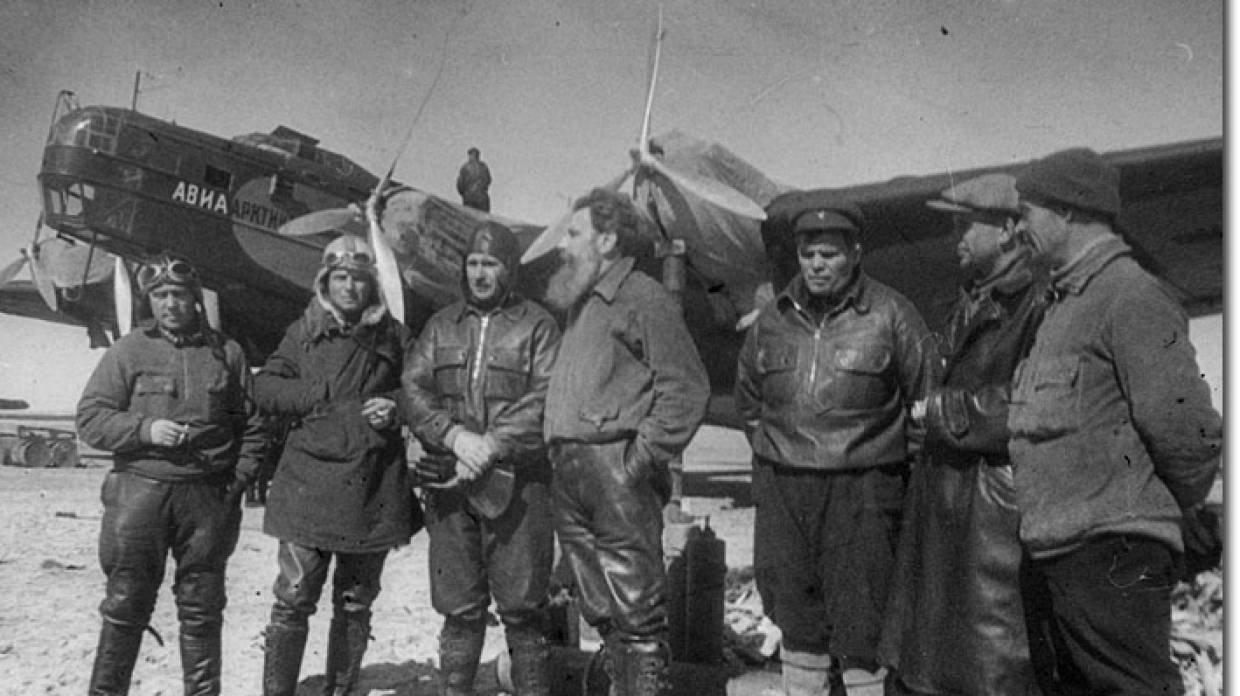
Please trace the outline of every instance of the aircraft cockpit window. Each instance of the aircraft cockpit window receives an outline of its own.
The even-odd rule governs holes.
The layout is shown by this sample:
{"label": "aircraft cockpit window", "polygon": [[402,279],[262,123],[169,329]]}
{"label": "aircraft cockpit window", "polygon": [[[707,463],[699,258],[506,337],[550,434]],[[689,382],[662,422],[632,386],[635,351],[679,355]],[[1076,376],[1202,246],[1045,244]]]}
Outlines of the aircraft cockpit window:
{"label": "aircraft cockpit window", "polygon": [[49,134],[49,145],[59,145],[89,148],[109,153],[114,152],[121,124],[118,118],[105,112],[87,109],[79,112],[77,117],[68,117],[59,121]]}
{"label": "aircraft cockpit window", "polygon": [[231,190],[232,176],[228,171],[206,164],[203,179],[207,185],[220,189],[227,190]]}
{"label": "aircraft cockpit window", "polygon": [[44,188],[46,203],[46,208],[52,216],[63,218],[81,217],[85,214],[87,204],[95,199],[95,187],[90,184],[78,181],[60,185],[53,183],[46,184]]}

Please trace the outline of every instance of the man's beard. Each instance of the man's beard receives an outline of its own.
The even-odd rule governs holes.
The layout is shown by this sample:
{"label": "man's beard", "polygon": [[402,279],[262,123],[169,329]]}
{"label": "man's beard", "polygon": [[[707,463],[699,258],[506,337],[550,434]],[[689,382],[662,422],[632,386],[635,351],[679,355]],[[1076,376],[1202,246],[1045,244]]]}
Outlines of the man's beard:
{"label": "man's beard", "polygon": [[602,261],[601,255],[590,249],[586,258],[563,256],[563,262],[549,280],[546,295],[547,301],[558,310],[566,311],[574,305],[593,285],[597,281]]}

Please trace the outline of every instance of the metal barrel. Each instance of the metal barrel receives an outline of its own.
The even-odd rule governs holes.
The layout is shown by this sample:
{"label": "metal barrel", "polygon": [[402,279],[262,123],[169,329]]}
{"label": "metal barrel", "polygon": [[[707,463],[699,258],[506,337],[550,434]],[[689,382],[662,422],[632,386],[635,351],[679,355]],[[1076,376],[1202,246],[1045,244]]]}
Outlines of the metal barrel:
{"label": "metal barrel", "polygon": [[51,449],[43,438],[35,436],[25,438],[19,441],[11,456],[14,465],[32,468],[41,468],[50,466],[52,461]]}
{"label": "metal barrel", "polygon": [[59,468],[72,468],[78,466],[78,451],[76,441],[69,439],[63,438],[57,440],[52,444],[50,449],[51,461],[50,465]]}
{"label": "metal barrel", "polygon": [[12,460],[19,439],[17,435],[8,433],[0,434],[0,464],[5,465],[9,465],[14,463]]}

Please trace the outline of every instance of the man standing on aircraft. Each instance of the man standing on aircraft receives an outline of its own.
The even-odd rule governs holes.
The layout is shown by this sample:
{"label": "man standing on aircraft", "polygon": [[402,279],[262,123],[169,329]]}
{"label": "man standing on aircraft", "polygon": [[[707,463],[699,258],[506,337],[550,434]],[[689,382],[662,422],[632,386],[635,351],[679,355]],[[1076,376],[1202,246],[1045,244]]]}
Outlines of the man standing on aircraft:
{"label": "man standing on aircraft", "polygon": [[475,147],[470,147],[467,152],[468,160],[459,170],[456,186],[464,205],[485,212],[490,212],[490,200],[488,190],[492,182],[491,174],[487,165],[480,160],[480,150]]}
{"label": "man standing on aircraft", "polygon": [[965,282],[948,323],[940,364],[943,372],[924,405],[925,444],[921,464],[913,471],[882,641],[882,661],[893,668],[890,685],[896,694],[1023,695],[1037,692],[1029,652],[1019,586],[1022,552],[1008,444],[1007,417],[1011,378],[1017,363],[1027,354],[1044,308],[1045,276],[1031,268],[1029,247],[1016,238],[1020,213],[1013,176],[999,173],[981,176],[950,187],[928,206],[951,214],[955,228],[963,233],[956,248]]}
{"label": "man standing on aircraft", "polygon": [[105,598],[100,607],[103,623],[89,688],[91,696],[127,694],[143,634],[153,611],[169,552],[175,560],[174,590],[180,625],[180,650],[186,695],[220,694],[222,612],[226,603],[225,567],[238,539],[241,517],[240,498],[262,459],[264,444],[262,422],[249,396],[250,371],[240,346],[206,326],[201,301],[202,288],[195,270],[185,261],[165,256],[144,266],[137,275],[140,292],[148,300],[154,321],[126,335],[106,352],[88,382],[77,408],[77,432],[84,443],[113,453],[113,468],[103,482],[102,496],[104,506],[99,555],[107,581]]}
{"label": "man standing on aircraft", "polygon": [[411,426],[428,453],[448,453],[453,467],[440,485],[425,482],[432,604],[444,617],[439,650],[441,676],[448,696],[470,695],[484,642],[488,604],[494,595],[510,655],[515,696],[549,696],[546,602],[554,552],[553,525],[549,490],[551,472],[542,435],[546,391],[561,331],[547,310],[515,293],[521,247],[515,235],[501,224],[490,222],[472,232],[462,272],[463,300],[441,310],[428,321],[406,363],[403,381]]}
{"label": "man standing on aircraft", "polygon": [[371,607],[380,590],[380,578],[389,549],[407,543],[421,519],[407,476],[402,425],[400,382],[403,360],[413,341],[408,329],[389,314],[378,288],[374,255],[364,240],[345,234],[327,245],[314,285],[315,293],[302,317],[293,323],[255,380],[255,399],[266,412],[292,420],[282,455],[270,486],[263,531],[279,540],[275,600],[266,632],[263,694],[290,696],[295,693],[308,630],[308,617],[314,613],[333,557],[332,614],[326,657],[328,694],[349,695],[358,678],[370,631]]}
{"label": "man standing on aircraft", "polygon": [[860,267],[864,221],[860,210],[851,203],[829,199],[800,213],[793,221],[800,271],[777,298],[763,310],[747,336],[739,358],[735,394],[754,451],[755,571],[767,612],[782,631],[781,655],[784,691],[790,696],[844,693],[843,670],[876,672],[878,643],[910,463],[920,447],[921,431],[908,414],[912,404],[925,395],[929,331],[912,303],[890,288],[868,277]]}
{"label": "man standing on aircraft", "polygon": [[1050,299],[1031,351],[1015,372],[1009,422],[1021,538],[1032,563],[1024,591],[1029,607],[1031,651],[1040,686],[1048,693],[1133,694],[1181,694],[1184,688],[1175,665],[1169,659],[1170,593],[1176,583],[1185,541],[1182,525],[1204,501],[1219,469],[1222,428],[1189,342],[1186,314],[1158,280],[1141,269],[1113,227],[1120,210],[1119,173],[1092,150],[1074,147],[1032,162],[1017,177],[1023,227],[1035,252],[1051,269]]}
{"label": "man standing on aircraft", "polygon": [[634,268],[633,252],[639,242],[638,213],[627,196],[596,188],[574,203],[572,218],[556,242],[563,264],[550,281],[547,298],[554,306],[567,312],[569,322],[549,384],[544,428],[554,469],[553,488],[557,532],[575,579],[582,616],[604,636],[605,664],[616,695],[651,696],[667,692],[669,659],[667,601],[662,543],[662,511],[670,496],[668,462],[685,448],[704,416],[710,391],[707,376],[677,304],[656,281]]}

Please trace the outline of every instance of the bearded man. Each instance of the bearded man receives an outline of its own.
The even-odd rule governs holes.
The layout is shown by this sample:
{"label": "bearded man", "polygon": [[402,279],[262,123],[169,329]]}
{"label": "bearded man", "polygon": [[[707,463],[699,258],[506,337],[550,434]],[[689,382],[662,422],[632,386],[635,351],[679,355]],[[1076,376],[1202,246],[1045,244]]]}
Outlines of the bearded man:
{"label": "bearded man", "polygon": [[1045,308],[1046,275],[1030,265],[1030,248],[1017,237],[1020,214],[1014,176],[998,173],[972,179],[947,189],[927,206],[950,214],[961,237],[956,248],[964,283],[948,324],[936,382],[923,408],[926,433],[922,464],[913,472],[882,644],[883,660],[893,667],[892,689],[895,693],[983,695],[1024,695],[1038,692],[1030,659],[1019,583],[1022,559],[1012,466],[1007,453],[1009,385],[1016,365],[1028,352]]}
{"label": "bearded man", "polygon": [[605,663],[615,693],[642,696],[666,693],[669,657],[667,603],[662,545],[662,510],[671,495],[668,462],[685,448],[704,416],[709,395],[708,379],[677,304],[657,282],[634,268],[633,252],[638,242],[638,213],[627,196],[597,188],[574,203],[571,221],[565,228],[550,227],[564,265],[551,279],[547,297],[554,306],[567,312],[568,324],[548,389],[544,431],[553,464],[553,497],[557,532],[575,578],[582,615],[604,638]]}

